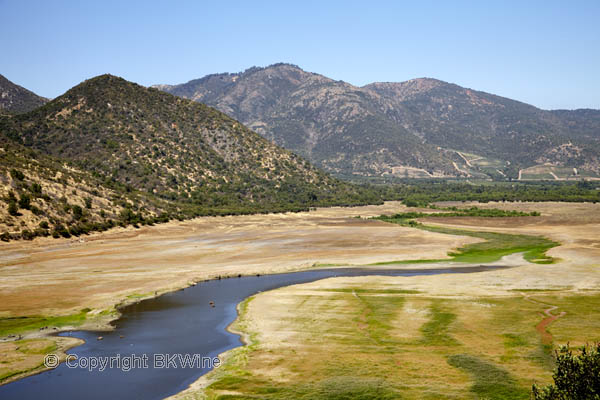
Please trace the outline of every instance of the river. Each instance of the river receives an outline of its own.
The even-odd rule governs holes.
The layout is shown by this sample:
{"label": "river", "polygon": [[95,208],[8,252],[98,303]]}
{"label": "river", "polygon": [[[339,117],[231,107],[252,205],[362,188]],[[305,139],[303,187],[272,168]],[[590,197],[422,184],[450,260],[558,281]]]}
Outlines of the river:
{"label": "river", "polygon": [[[243,345],[238,335],[225,330],[237,317],[237,305],[246,298],[259,292],[290,285],[305,283],[336,276],[365,276],[370,275],[405,276],[479,272],[501,268],[497,266],[479,266],[432,269],[389,269],[343,268],[317,269],[297,272],[206,281],[191,287],[137,303],[123,308],[121,317],[113,323],[115,330],[108,332],[91,332],[87,331],[65,332],[60,335],[80,337],[86,342],[68,352],[77,356],[67,364],[63,363],[54,369],[16,381],[0,387],[0,399],[144,399],[162,399],[186,389],[189,385],[211,369],[204,358],[200,366],[200,357],[211,358],[229,349]],[[112,365],[91,367],[95,359],[98,363],[111,359]]]}

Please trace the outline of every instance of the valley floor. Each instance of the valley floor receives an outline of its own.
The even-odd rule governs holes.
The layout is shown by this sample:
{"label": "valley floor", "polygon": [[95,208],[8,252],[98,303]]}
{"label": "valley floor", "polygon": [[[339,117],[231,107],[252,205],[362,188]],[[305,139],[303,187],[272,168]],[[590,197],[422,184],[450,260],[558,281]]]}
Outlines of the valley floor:
{"label": "valley floor", "polygon": [[[365,217],[394,212],[405,207],[394,202],[383,205],[349,208],[332,207],[305,213],[295,213],[226,217],[205,217],[183,222],[174,222],[150,227],[119,229],[71,240],[42,238],[31,241],[0,243],[0,354],[6,362],[0,365],[0,380],[7,381],[43,369],[42,361],[46,349],[56,347],[58,352],[78,343],[76,339],[64,338],[59,342],[48,334],[59,330],[80,328],[100,330],[109,328],[108,322],[118,316],[114,307],[188,286],[194,282],[224,276],[263,274],[296,270],[331,263],[367,263],[392,259],[417,259],[432,256],[443,258],[450,249],[476,241],[472,238],[438,234],[395,226],[383,222],[352,218],[360,215]],[[20,335],[41,351],[33,351],[15,341]]]}
{"label": "valley floor", "polygon": [[[545,236],[562,244],[547,253],[562,260],[555,264],[529,264],[516,254],[502,261],[519,267],[481,273],[410,277],[334,278],[262,293],[244,303],[234,329],[243,333],[251,345],[225,353],[225,366],[202,378],[179,397],[193,397],[230,395],[282,398],[304,395],[326,398],[364,392],[364,397],[451,398],[487,397],[526,398],[532,381],[549,382],[552,366],[551,347],[568,342],[575,345],[600,339],[600,253],[600,205],[557,203],[489,204],[481,206],[542,212],[542,217],[429,219],[422,222],[470,229]],[[84,243],[47,240],[2,244],[0,259],[0,295],[2,336],[20,333],[33,344],[52,339],[39,337],[38,325],[104,327],[108,320],[115,317],[114,306],[148,297],[217,276],[279,272],[328,264],[360,265],[395,260],[444,258],[448,251],[480,239],[435,233],[372,220],[353,219],[405,210],[398,202],[380,206],[320,209],[310,213],[208,218],[134,230],[130,229],[89,236]],[[0,352],[15,361],[1,366],[0,377],[17,373],[17,363],[41,364],[42,352],[18,352],[13,339],[0,341]],[[30,317],[19,327],[8,318],[17,316]],[[432,267],[424,264],[404,264],[393,268]],[[557,320],[547,319],[563,313]]]}
{"label": "valley floor", "polygon": [[247,300],[240,308],[241,316],[232,328],[243,334],[250,345],[224,353],[225,365],[201,379],[176,398],[293,398],[363,398],[462,399],[466,398],[529,399],[531,384],[550,384],[553,365],[553,349],[562,344],[577,346],[600,340],[600,243],[596,234],[600,225],[600,207],[591,204],[524,203],[520,204],[489,204],[481,207],[542,211],[542,217],[487,219],[480,218],[424,219],[427,224],[450,225],[468,229],[543,235],[564,244],[549,251],[560,262],[553,264],[531,264],[517,254],[505,257],[500,264],[518,266],[510,269],[477,273],[410,277],[377,277],[335,278],[283,288],[257,295]]}

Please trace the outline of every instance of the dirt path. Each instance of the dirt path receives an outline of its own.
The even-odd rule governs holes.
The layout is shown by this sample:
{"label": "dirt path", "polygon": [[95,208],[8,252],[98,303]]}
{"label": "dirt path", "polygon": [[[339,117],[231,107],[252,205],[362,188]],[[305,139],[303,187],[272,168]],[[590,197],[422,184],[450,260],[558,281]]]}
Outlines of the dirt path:
{"label": "dirt path", "polygon": [[553,336],[547,331],[547,327],[553,322],[567,313],[563,311],[559,314],[552,314],[552,311],[557,310],[558,306],[545,303],[533,299],[525,293],[520,292],[524,299],[532,303],[541,305],[550,306],[549,308],[543,310],[541,314],[543,319],[536,325],[535,329],[541,335],[542,344],[546,345],[550,345],[553,341]]}
{"label": "dirt path", "polygon": [[465,162],[467,166],[472,167],[472,165],[468,159],[460,152],[457,151],[457,153]]}
{"label": "dirt path", "polygon": [[560,178],[552,171],[549,171],[549,174],[552,175],[555,180],[564,180]]}
{"label": "dirt path", "polygon": [[456,162],[452,161],[454,162],[452,162],[455,169],[459,172],[468,175],[466,176],[471,176],[467,171],[460,169],[456,163]]}
{"label": "dirt path", "polygon": [[536,324],[536,329],[541,336],[543,344],[551,344],[553,340],[552,335],[547,331],[546,327],[559,318],[567,314],[564,311],[559,314],[555,315],[550,313],[558,308],[557,306],[553,306],[545,310],[544,309],[542,316],[546,315],[547,317],[542,320],[537,326]]}

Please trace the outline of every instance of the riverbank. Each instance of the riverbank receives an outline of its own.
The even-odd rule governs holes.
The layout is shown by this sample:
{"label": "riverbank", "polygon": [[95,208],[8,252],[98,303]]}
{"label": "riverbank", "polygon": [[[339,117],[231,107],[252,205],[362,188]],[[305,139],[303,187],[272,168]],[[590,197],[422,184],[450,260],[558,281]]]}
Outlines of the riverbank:
{"label": "riverbank", "polygon": [[250,345],[223,353],[224,363],[221,368],[202,377],[185,391],[172,398],[179,399],[231,396],[254,396],[277,399],[303,395],[318,398],[361,395],[365,398],[461,398],[475,396],[527,399],[532,382],[547,383],[551,376],[553,347],[569,342],[574,346],[600,340],[600,283],[600,243],[596,233],[600,227],[600,207],[593,204],[533,203],[494,203],[478,206],[543,212],[540,218],[495,219],[475,218],[421,219],[423,223],[459,229],[545,236],[562,244],[547,251],[549,255],[561,261],[555,264],[531,264],[514,254],[502,260],[520,267],[476,274],[394,278],[386,277],[350,278],[333,278],[259,294],[244,302],[239,318],[232,328],[245,335]]}
{"label": "riverbank", "polygon": [[[397,277],[335,278],[279,289],[254,296],[245,303],[234,329],[243,331],[249,339],[249,345],[225,353],[223,366],[202,378],[173,399],[217,398],[221,396],[256,397],[267,399],[282,399],[302,397],[321,399],[341,397],[350,398],[479,398],[528,399],[532,383],[546,384],[551,380],[554,348],[569,341],[573,347],[600,339],[600,291],[579,291],[555,286],[537,289],[519,288],[486,292],[494,287],[488,283],[477,295],[470,294],[465,281],[472,285],[471,276],[440,275],[428,277]],[[488,275],[503,275],[507,270],[473,274],[476,282]],[[549,324],[547,311],[554,316]]]}
{"label": "riverbank", "polygon": [[[367,217],[400,211],[406,208],[398,203],[387,203],[382,206],[322,209],[308,213],[234,217],[200,218],[196,220],[94,236],[84,243],[54,242],[50,245],[37,243],[29,248],[11,244],[4,248],[0,270],[3,276],[0,300],[5,304],[14,306],[13,311],[4,312],[3,316],[70,315],[88,308],[89,317],[78,329],[109,328],[108,322],[117,317],[114,305],[137,301],[186,287],[196,282],[217,277],[273,273],[310,268],[316,265],[343,264],[361,265],[403,259],[446,258],[449,250],[479,241],[478,239],[427,232],[380,222],[353,218],[357,216]],[[544,224],[556,225],[556,216],[545,202],[543,215],[530,222],[517,219],[529,230],[532,223],[538,232],[564,235],[564,229],[544,230]],[[589,216],[595,206],[591,205],[569,205],[568,209],[573,210],[569,226],[581,234],[581,215],[588,215],[585,224],[590,224]],[[581,239],[567,242],[580,254]],[[511,208],[539,206],[519,203],[505,206]],[[524,227],[512,226],[512,230],[520,231]],[[453,225],[462,220],[452,219]],[[562,246],[551,250],[560,252]],[[565,207],[559,202],[556,207]]]}
{"label": "riverbank", "polygon": [[86,236],[83,240],[41,239],[30,242],[0,243],[0,302],[3,306],[0,315],[0,351],[15,362],[0,366],[0,376],[7,375],[4,383],[29,374],[21,368],[23,363],[31,366],[30,373],[40,371],[44,355],[34,353],[16,354],[10,344],[20,337],[43,343],[57,340],[52,335],[60,331],[80,329],[97,331],[111,329],[110,322],[119,316],[118,307],[184,288],[204,280],[228,276],[267,274],[305,269],[318,265],[364,262],[402,258],[411,259],[425,258],[431,253],[443,258],[451,249],[472,243],[474,239],[422,232],[354,218],[359,215],[367,217],[406,208],[394,202],[383,205],[348,208],[334,207],[303,213],[274,214],[231,217],[205,217],[189,221],[175,222],[139,229],[129,228]]}

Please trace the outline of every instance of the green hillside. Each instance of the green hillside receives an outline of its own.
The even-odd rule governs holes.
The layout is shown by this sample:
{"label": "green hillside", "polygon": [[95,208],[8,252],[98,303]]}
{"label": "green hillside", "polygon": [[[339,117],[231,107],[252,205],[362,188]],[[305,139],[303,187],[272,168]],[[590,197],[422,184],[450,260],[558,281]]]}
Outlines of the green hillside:
{"label": "green hillside", "polygon": [[[86,224],[85,230],[98,230],[96,224],[150,223],[156,220],[208,215],[301,210],[312,206],[365,204],[380,201],[371,192],[333,178],[298,156],[271,143],[224,114],[210,107],[141,86],[110,75],[104,75],[86,81],[45,105],[25,114],[3,117],[0,121],[0,136],[3,150],[0,157],[0,167],[5,208],[0,230],[17,235],[23,230],[36,230],[44,220],[49,223],[48,233],[61,224],[67,228]],[[10,214],[8,209],[24,195],[31,196],[30,205]]]}

